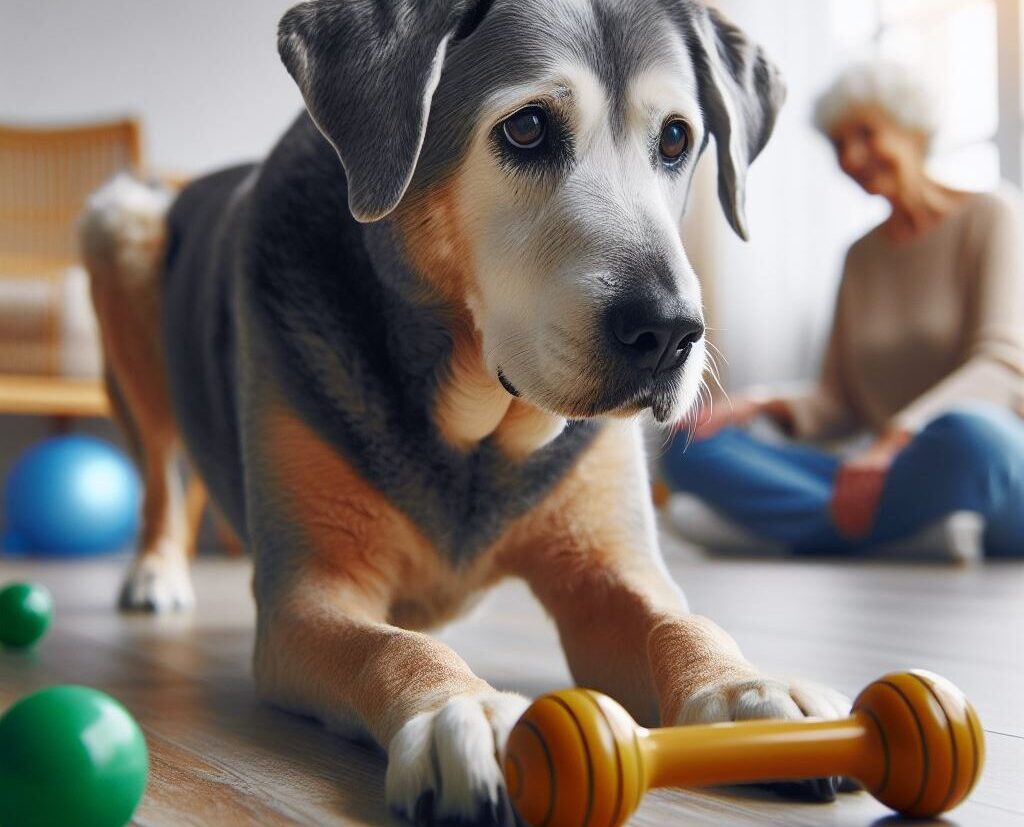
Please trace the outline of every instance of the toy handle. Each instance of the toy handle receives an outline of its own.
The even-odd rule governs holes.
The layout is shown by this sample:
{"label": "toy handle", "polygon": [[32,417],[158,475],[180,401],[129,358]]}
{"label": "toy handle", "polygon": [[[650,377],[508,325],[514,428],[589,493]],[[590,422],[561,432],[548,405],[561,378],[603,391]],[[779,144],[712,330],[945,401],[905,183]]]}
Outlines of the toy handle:
{"label": "toy handle", "polygon": [[759,721],[702,725],[650,730],[641,733],[640,742],[648,760],[650,787],[691,787],[753,782],[798,780],[832,776],[850,776],[871,787],[879,770],[871,770],[882,750],[880,735],[876,725],[858,711],[852,717],[839,720]]}

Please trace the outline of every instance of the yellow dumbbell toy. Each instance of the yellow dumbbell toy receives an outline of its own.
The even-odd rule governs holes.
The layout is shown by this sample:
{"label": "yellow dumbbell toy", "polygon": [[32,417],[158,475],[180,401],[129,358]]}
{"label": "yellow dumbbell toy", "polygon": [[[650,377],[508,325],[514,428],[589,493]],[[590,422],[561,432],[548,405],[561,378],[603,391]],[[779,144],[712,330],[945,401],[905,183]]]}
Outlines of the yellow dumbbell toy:
{"label": "yellow dumbbell toy", "polygon": [[510,734],[505,757],[505,774],[510,797],[522,819],[534,827],[616,827],[627,822],[647,790],[662,787],[687,787],[842,776],[858,779],[876,799],[908,817],[935,816],[960,804],[976,783],[984,762],[984,736],[977,713],[961,692],[947,680],[926,671],[891,674],[868,686],[855,701],[851,717],[839,720],[765,721],[703,725],[650,730],[637,726],[625,710],[610,698],[588,690],[569,690],[540,697],[524,714]]}

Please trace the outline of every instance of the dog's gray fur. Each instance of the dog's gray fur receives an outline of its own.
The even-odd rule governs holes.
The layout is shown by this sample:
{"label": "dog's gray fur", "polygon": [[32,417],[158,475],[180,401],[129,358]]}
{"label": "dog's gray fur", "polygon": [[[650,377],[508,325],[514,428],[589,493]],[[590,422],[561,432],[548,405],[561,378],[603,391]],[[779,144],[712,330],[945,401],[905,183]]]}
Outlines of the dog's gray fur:
{"label": "dog's gray fur", "polygon": [[[431,418],[431,402],[450,347],[443,302],[422,300],[424,284],[406,268],[388,220],[361,229],[347,217],[346,202],[361,219],[390,211],[408,188],[424,189],[445,175],[464,151],[484,96],[498,84],[523,83],[541,71],[552,54],[570,52],[593,67],[615,97],[631,74],[669,47],[672,36],[685,40],[699,69],[723,58],[735,89],[717,91],[709,77],[701,83],[712,130],[723,144],[735,133],[758,136],[747,142],[745,161],[758,153],[780,100],[777,86],[763,66],[764,59],[692,2],[559,2],[543,4],[497,1],[468,38],[450,44],[437,93],[432,95],[432,55],[459,29],[467,4],[317,0],[290,11],[281,25],[281,54],[304,92],[314,119],[341,157],[347,176],[307,118],[300,119],[261,168],[232,170],[194,184],[178,199],[170,218],[166,311],[167,351],[177,413],[193,455],[218,502],[244,539],[250,534],[236,409],[252,403],[236,396],[236,365],[253,359],[236,348],[234,300],[239,296],[262,355],[258,372],[273,371],[300,412],[455,561],[472,554],[552,486],[600,425],[577,423],[549,447],[522,464],[504,458],[492,443],[467,457],[443,443]],[[623,290],[634,290],[658,268],[659,243],[652,235],[616,245],[612,227],[601,255],[625,257]],[[736,216],[743,170],[728,166],[722,173],[723,198]],[[715,56],[702,51],[701,29],[728,34]],[[729,122],[719,101],[725,94],[750,123]],[[199,334],[182,340],[178,333],[184,326]],[[417,116],[429,106],[429,125]]]}

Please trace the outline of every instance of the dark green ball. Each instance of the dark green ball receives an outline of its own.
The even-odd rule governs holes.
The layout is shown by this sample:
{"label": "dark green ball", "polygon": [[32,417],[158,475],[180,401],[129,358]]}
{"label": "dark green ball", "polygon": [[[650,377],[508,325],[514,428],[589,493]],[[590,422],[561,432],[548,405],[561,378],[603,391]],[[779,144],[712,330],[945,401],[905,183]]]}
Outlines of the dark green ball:
{"label": "dark green ball", "polygon": [[9,647],[19,648],[31,646],[41,638],[49,626],[52,618],[53,604],[49,591],[43,586],[24,583],[13,583],[0,590],[0,644]]}
{"label": "dark green ball", "polygon": [[133,717],[119,702],[99,691],[79,686],[54,686],[29,695],[12,706],[0,720],[0,825],[13,827],[122,827],[129,822],[144,792],[148,777],[148,753],[144,737]]}

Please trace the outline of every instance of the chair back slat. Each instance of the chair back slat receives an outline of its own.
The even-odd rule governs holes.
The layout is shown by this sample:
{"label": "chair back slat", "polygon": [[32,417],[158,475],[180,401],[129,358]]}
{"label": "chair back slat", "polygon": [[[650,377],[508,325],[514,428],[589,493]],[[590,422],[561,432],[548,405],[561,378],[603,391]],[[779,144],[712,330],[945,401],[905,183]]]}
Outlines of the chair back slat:
{"label": "chair back slat", "polygon": [[76,222],[90,193],[119,171],[138,171],[141,163],[141,138],[139,123],[132,118],[109,122],[56,128],[38,128],[0,124],[0,276],[37,275],[60,270],[77,262]]}

